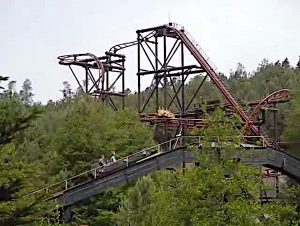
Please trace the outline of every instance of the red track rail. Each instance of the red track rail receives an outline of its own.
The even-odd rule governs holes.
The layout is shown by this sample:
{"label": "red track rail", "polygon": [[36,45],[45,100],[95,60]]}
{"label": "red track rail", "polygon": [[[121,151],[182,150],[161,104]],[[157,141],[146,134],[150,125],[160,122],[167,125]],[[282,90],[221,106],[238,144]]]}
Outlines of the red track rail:
{"label": "red track rail", "polygon": [[[222,93],[228,102],[233,106],[234,110],[238,113],[241,118],[256,136],[261,136],[261,134],[257,127],[253,124],[250,118],[242,109],[238,102],[231,93],[225,86],[221,80],[216,72],[208,62],[197,47],[199,45],[195,41],[188,37],[185,33],[186,33],[184,29],[176,24],[171,23],[167,26],[170,30],[170,36],[176,34],[179,39],[184,43],[187,48],[206,72],[210,78],[215,84]],[[276,148],[281,148],[277,144],[269,139],[266,140],[267,145]]]}
{"label": "red track rail", "polygon": [[282,90],[278,90],[270,94],[263,99],[259,101],[253,110],[250,115],[250,117],[254,115],[263,107],[267,105],[272,103],[276,103],[276,101],[280,101],[282,100],[287,101],[291,99],[291,97],[289,89],[280,89]]}

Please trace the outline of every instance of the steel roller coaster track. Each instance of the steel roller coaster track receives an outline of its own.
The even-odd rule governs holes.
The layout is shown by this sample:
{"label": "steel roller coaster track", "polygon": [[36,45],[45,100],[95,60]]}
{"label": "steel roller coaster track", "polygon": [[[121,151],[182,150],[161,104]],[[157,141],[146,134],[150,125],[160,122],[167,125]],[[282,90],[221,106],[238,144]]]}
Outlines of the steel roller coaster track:
{"label": "steel roller coaster track", "polygon": [[[169,127],[176,127],[187,128],[200,127],[203,125],[203,120],[189,119],[183,119],[189,112],[191,104],[195,102],[195,98],[198,94],[205,80],[209,79],[217,88],[222,94],[226,101],[225,105],[238,115],[247,129],[247,135],[264,136],[266,141],[267,146],[277,149],[281,149],[276,141],[268,137],[257,127],[253,118],[261,109],[283,98],[290,99],[289,91],[285,89],[276,92],[257,102],[250,113],[244,111],[240,103],[234,96],[221,79],[217,69],[195,40],[184,27],[174,23],[170,23],[164,25],[145,29],[137,30],[137,40],[135,41],[118,44],[110,48],[103,57],[97,57],[91,53],[66,55],[58,57],[60,65],[67,65],[70,69],[84,93],[94,95],[103,101],[107,101],[117,111],[116,105],[114,102],[112,96],[122,97],[122,109],[125,104],[124,98],[127,94],[125,88],[125,55],[117,53],[126,48],[137,46],[138,70],[137,74],[138,80],[138,112],[142,117],[142,121],[160,122],[163,119],[158,119],[149,115],[145,114],[150,101],[154,98],[156,109],[160,107],[168,108],[172,105],[176,106],[178,110],[178,119],[169,120]],[[184,89],[188,76],[195,74],[200,75],[204,78],[190,100],[188,100]],[[82,86],[77,76],[71,66],[79,66],[85,69],[85,87]],[[145,98],[145,93],[141,89],[142,76],[152,75],[153,78]],[[187,65],[185,61],[185,55],[188,51],[195,59],[198,65]],[[172,60],[178,52],[181,60],[180,66],[171,65]],[[113,89],[120,79],[122,90],[116,93]],[[174,78],[179,78],[179,88],[176,87],[173,82]],[[172,48],[168,50],[167,40],[173,40]],[[163,100],[159,96],[159,88],[164,93]],[[146,60],[151,67],[146,68],[143,64]],[[172,87],[174,92],[171,95],[167,87]],[[92,74],[92,70],[97,71],[96,75]],[[117,73],[113,80],[112,73]]]}

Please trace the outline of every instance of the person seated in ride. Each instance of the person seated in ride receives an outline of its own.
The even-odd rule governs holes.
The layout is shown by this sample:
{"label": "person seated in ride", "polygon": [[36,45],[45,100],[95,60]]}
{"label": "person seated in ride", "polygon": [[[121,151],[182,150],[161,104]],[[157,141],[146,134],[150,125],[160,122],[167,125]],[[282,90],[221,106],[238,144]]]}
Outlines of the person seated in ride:
{"label": "person seated in ride", "polygon": [[148,157],[150,154],[151,153],[147,150],[144,150],[142,153],[144,157]]}
{"label": "person seated in ride", "polygon": [[105,156],[103,155],[98,159],[98,163],[97,172],[101,172],[99,173],[103,172],[103,168],[106,164],[105,160]]}
{"label": "person seated in ride", "polygon": [[99,158],[98,162],[100,166],[101,168],[101,166],[105,166],[106,164],[105,160],[105,156],[103,155],[102,154],[101,158]]}
{"label": "person seated in ride", "polygon": [[111,152],[112,154],[110,158],[110,163],[112,164],[116,162],[117,160],[115,156],[115,152],[113,151]]}

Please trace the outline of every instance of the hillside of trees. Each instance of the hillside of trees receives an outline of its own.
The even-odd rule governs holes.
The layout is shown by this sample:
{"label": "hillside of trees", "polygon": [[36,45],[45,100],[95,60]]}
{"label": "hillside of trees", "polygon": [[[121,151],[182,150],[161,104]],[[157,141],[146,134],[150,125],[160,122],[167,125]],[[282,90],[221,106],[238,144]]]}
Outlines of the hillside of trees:
{"label": "hillside of trees", "polygon": [[[127,109],[116,112],[109,107],[70,89],[68,82],[64,83],[62,99],[55,101],[51,100],[45,105],[34,101],[34,88],[28,78],[24,81],[21,90],[16,90],[16,82],[7,77],[0,76],[0,163],[0,225],[40,225],[132,225],[254,225],[300,225],[300,188],[287,186],[286,191],[278,201],[261,205],[259,198],[261,189],[266,185],[262,182],[258,168],[247,166],[233,160],[229,157],[235,144],[226,147],[223,158],[216,158],[213,150],[206,148],[199,162],[200,166],[190,166],[183,172],[158,172],[151,176],[144,177],[135,183],[109,190],[104,193],[73,207],[73,217],[71,222],[62,222],[61,215],[56,203],[47,201],[44,195],[33,196],[27,194],[38,189],[90,169],[93,162],[103,155],[107,158],[115,151],[117,159],[157,143],[153,129],[140,122],[136,110],[136,94],[130,93],[126,101]],[[255,72],[247,72],[241,64],[227,76],[220,75],[225,83],[240,100],[245,102],[260,99],[278,89],[287,88],[292,91],[293,101],[279,105],[279,113],[280,140],[295,142],[300,141],[300,62],[294,66],[285,60],[274,63],[263,60]],[[218,124],[216,118],[223,119],[226,115],[218,109],[213,115],[207,115],[206,119],[216,125],[211,129],[193,131],[198,135],[204,135],[208,139],[212,136],[222,136],[231,134],[235,141],[239,139],[238,134],[231,122]],[[194,103],[223,98],[211,82],[207,80]],[[193,77],[186,86],[187,96],[193,96],[201,77]],[[271,115],[267,115],[266,131],[272,136]],[[297,147],[293,147],[289,152],[300,157]],[[224,177],[228,171],[233,172],[231,178]],[[155,111],[150,102],[148,111]]]}

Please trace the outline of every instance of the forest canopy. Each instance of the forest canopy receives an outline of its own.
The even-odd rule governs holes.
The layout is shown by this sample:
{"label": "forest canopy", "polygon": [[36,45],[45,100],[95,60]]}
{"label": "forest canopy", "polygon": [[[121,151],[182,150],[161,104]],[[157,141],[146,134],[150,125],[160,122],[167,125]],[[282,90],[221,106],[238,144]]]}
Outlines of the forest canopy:
{"label": "forest canopy", "polygon": [[[126,109],[116,112],[106,105],[100,103],[71,89],[67,82],[64,83],[62,99],[55,101],[51,100],[45,105],[34,101],[34,90],[29,79],[25,80],[20,91],[16,89],[16,82],[3,75],[0,79],[0,159],[2,163],[0,167],[0,225],[63,225],[59,211],[53,211],[56,206],[43,201],[45,197],[25,195],[35,190],[90,169],[92,164],[104,155],[107,160],[113,152],[119,158],[155,144],[161,138],[157,131],[140,122],[136,109],[137,96],[130,91],[126,101]],[[299,221],[299,208],[297,213],[296,204],[283,200],[265,205],[261,205],[259,199],[261,186],[264,186],[259,177],[259,170],[228,159],[217,161],[204,156],[199,161],[201,166],[191,166],[183,174],[181,170],[174,172],[158,172],[129,185],[109,190],[103,194],[94,197],[86,203],[80,203],[73,208],[73,219],[68,225],[88,224],[93,225],[153,225],[271,225],[297,225]],[[292,91],[293,101],[278,106],[280,141],[300,142],[300,101],[300,62],[294,67],[285,59],[281,62],[273,63],[263,60],[255,72],[247,72],[241,63],[228,76],[220,75],[225,84],[230,88],[235,96],[246,102],[259,99],[276,90],[286,88]],[[206,81],[198,95],[195,103],[218,99],[222,100],[222,96],[210,81]],[[216,125],[210,130],[193,132],[196,134],[204,133],[207,138],[213,134],[234,136],[240,133],[229,126]],[[192,96],[201,80],[201,76],[196,76],[187,83],[185,88],[187,96]],[[267,114],[266,129],[270,136],[274,136],[271,114]],[[226,117],[218,110],[216,114],[206,119],[214,124],[216,117]],[[231,178],[223,178],[229,167],[235,171]],[[154,103],[150,102],[149,111],[155,112]],[[300,156],[297,151],[291,149],[290,153]],[[297,190],[292,195],[299,197]],[[227,147],[229,153],[233,147]]]}

